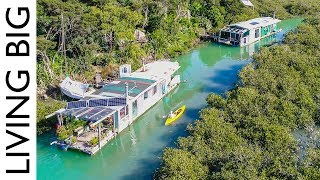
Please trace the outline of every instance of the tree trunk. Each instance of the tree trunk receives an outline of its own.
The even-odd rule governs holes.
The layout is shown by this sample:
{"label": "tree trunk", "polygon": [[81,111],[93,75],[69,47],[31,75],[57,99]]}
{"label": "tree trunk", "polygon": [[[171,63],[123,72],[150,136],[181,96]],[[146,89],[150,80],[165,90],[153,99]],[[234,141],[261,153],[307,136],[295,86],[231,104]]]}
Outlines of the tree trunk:
{"label": "tree trunk", "polygon": [[50,66],[51,64],[49,59],[45,52],[38,51],[40,54],[43,60],[48,73],[49,73],[49,74],[51,78],[55,77],[54,73]]}
{"label": "tree trunk", "polygon": [[144,8],[143,9],[144,14],[145,18],[144,16],[143,29],[144,29],[148,22],[148,15],[149,11],[148,6]]}
{"label": "tree trunk", "polygon": [[109,52],[111,52],[113,49],[113,32],[110,32],[104,35],[105,36],[105,40],[107,44],[108,44],[110,48]]}

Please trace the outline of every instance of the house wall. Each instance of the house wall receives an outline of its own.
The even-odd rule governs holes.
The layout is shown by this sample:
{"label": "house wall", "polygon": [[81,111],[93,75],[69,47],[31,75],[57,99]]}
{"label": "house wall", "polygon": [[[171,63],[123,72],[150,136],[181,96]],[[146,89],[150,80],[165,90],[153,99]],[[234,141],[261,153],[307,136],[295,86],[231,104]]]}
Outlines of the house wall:
{"label": "house wall", "polygon": [[251,29],[253,30],[250,30],[249,40],[249,44],[254,42],[258,39],[256,38],[255,37],[255,33],[256,29]]}
{"label": "house wall", "polygon": [[[115,113],[118,113],[118,121],[119,123],[118,128],[118,132],[120,132],[131,124],[134,120],[145,112],[152,106],[162,98],[162,93],[160,85],[159,86],[160,82],[158,82],[148,88],[139,95],[133,99],[128,101],[128,105],[127,103],[128,109],[128,114],[125,118],[121,119],[120,112],[120,110]],[[133,114],[133,104],[136,100],[137,102],[137,116],[134,117]],[[148,94],[148,98],[146,99],[144,98],[144,94],[146,93]],[[153,94],[153,92],[155,86],[157,88],[155,94]]]}
{"label": "house wall", "polygon": [[[128,114],[125,118],[121,119],[120,116],[120,110],[116,112],[118,117],[119,124],[118,128],[118,132],[120,132],[127,127],[136,119],[144,113],[160,100],[165,95],[175,87],[168,87],[164,95],[162,89],[162,84],[163,80],[162,80],[155,83],[136,97],[135,98],[128,101]],[[137,100],[137,116],[133,118],[133,102]],[[165,81],[165,85],[168,86],[168,85],[171,80],[171,76],[167,76]],[[145,91],[148,95],[148,98],[144,99],[144,95]],[[156,92],[157,93],[153,94],[155,86],[156,88]]]}
{"label": "house wall", "polygon": [[[130,117],[129,114],[124,116],[122,119],[120,113],[121,110],[119,110],[115,113],[118,113],[118,123],[119,121],[118,128],[118,132],[120,132],[124,129],[129,125],[131,124],[131,122],[129,118]],[[128,113],[130,112],[129,110]]]}
{"label": "house wall", "polygon": [[[249,41],[246,42],[248,43],[244,43],[244,38],[241,39],[241,43],[240,46],[245,46],[253,43],[260,40],[265,37],[267,37],[273,34],[274,34],[273,30],[277,30],[277,24],[272,24],[267,26],[266,25],[267,30],[264,30],[264,27],[260,27],[255,29],[250,30],[250,33],[248,39],[249,37]],[[260,36],[257,38],[255,38],[255,30],[259,29],[257,30],[259,30]]]}

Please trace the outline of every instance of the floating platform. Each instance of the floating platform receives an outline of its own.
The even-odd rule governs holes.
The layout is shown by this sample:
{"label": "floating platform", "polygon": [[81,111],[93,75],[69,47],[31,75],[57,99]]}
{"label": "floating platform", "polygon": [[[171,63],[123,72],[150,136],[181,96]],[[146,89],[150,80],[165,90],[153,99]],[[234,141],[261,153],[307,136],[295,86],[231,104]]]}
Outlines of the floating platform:
{"label": "floating platform", "polygon": [[[86,153],[92,155],[99,151],[99,150],[113,138],[136,120],[140,116],[172,90],[180,83],[180,75],[173,75],[180,67],[178,62],[173,62],[167,60],[163,61],[158,61],[151,63],[145,65],[136,71],[131,73],[130,66],[123,66],[120,70],[121,77],[105,85],[101,88],[85,96],[81,100],[77,101],[68,102],[65,108],[59,110],[55,113],[58,119],[59,127],[63,126],[67,123],[64,119],[68,117],[75,120],[79,119],[87,122],[87,126],[78,128],[69,139],[73,138],[73,143],[69,142],[69,148],[78,150]],[[92,144],[92,139],[98,138],[98,144]]]}
{"label": "floating platform", "polygon": [[215,37],[218,42],[221,43],[234,46],[240,46],[242,47],[253,43],[260,40],[261,39],[269,36],[281,31],[281,30],[277,28],[277,24],[282,21],[271,17],[259,17],[261,18],[257,18],[229,25],[223,28],[219,31],[218,37]]}

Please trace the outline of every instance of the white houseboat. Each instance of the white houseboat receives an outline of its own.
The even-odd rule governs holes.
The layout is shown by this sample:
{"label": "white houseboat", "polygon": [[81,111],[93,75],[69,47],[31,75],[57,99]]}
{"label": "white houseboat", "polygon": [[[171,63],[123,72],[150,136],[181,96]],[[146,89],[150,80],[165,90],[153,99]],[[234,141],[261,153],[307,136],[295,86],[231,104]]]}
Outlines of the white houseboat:
{"label": "white houseboat", "polygon": [[[72,135],[63,141],[59,141],[57,144],[66,146],[69,148],[80,150],[91,155],[95,154],[98,150],[117,134],[126,128],[136,119],[145,112],[180,83],[180,75],[173,75],[180,67],[178,62],[162,61],[158,61],[145,65],[136,71],[131,73],[131,66],[129,65],[122,66],[120,69],[120,78],[105,85],[91,94],[87,94],[84,98],[78,101],[68,102],[66,107],[55,112],[58,119],[58,128],[63,126],[68,122],[64,119],[69,119],[87,121],[86,127],[80,127],[75,129]],[[98,138],[98,144],[93,144],[89,142],[94,138]]]}
{"label": "white houseboat", "polygon": [[270,17],[259,17],[261,18],[250,19],[252,20],[237,23],[229,25],[220,30],[218,37],[218,42],[223,43],[229,45],[238,46],[242,47],[258,41],[263,38],[271,35],[276,33],[280,31],[281,30],[277,28],[277,24],[282,21],[278,19]]}

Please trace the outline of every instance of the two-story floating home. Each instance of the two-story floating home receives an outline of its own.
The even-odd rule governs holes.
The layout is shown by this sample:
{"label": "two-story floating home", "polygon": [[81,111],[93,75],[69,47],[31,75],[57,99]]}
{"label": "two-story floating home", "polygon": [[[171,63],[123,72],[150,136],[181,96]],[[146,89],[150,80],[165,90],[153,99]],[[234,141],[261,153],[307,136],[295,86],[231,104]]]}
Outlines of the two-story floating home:
{"label": "two-story floating home", "polygon": [[218,38],[218,42],[230,45],[243,47],[252,43],[258,41],[263,38],[279,32],[279,30],[277,27],[277,23],[281,22],[280,20],[270,17],[259,17],[261,18],[250,19],[252,20],[237,23],[229,25],[220,30]]}
{"label": "two-story floating home", "polygon": [[[180,83],[180,75],[173,75],[180,67],[178,62],[162,61],[158,61],[145,65],[136,71],[131,73],[131,67],[127,65],[120,68],[120,78],[105,85],[101,88],[90,94],[86,94],[84,98],[78,101],[68,102],[66,107],[57,111],[56,113],[59,122],[59,126],[63,126],[66,122],[66,117],[77,120],[77,119],[87,121],[87,126],[77,128],[63,143],[69,147],[67,148],[77,149],[91,155],[95,153],[104,145],[117,134],[130,125],[136,119],[145,112]],[[98,144],[90,144],[90,141],[94,138],[98,138]],[[73,138],[73,142],[69,142],[71,138]]]}

